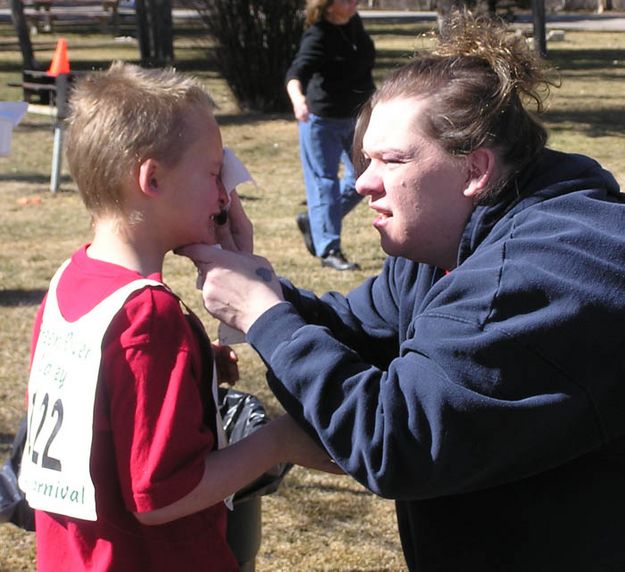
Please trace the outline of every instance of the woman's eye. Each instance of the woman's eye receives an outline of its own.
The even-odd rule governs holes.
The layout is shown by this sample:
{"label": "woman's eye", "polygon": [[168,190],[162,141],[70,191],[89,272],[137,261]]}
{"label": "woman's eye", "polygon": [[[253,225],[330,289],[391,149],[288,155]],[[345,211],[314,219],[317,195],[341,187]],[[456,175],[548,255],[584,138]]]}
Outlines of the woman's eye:
{"label": "woman's eye", "polygon": [[398,158],[390,158],[386,160],[385,159],[385,164],[392,168],[398,167],[410,163],[411,161],[410,159]]}

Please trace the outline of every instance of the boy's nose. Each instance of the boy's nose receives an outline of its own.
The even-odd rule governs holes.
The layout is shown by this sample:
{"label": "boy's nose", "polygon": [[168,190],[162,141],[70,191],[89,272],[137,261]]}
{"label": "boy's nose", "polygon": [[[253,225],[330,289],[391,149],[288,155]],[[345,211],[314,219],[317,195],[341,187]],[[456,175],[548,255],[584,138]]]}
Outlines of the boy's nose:
{"label": "boy's nose", "polygon": [[220,177],[217,179],[218,195],[218,200],[220,205],[224,206],[228,204],[229,200],[229,196],[227,191]]}

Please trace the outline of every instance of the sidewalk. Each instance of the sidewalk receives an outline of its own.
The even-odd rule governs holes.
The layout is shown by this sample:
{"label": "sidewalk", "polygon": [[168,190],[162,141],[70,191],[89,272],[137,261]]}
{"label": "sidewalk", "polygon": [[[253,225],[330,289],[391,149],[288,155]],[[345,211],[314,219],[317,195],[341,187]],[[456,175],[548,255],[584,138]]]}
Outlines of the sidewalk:
{"label": "sidewalk", "polygon": [[[625,13],[619,12],[610,12],[599,14],[578,12],[574,13],[550,14],[546,16],[546,29],[605,31],[625,31]],[[383,20],[413,22],[436,22],[437,15],[435,11],[408,11],[360,10],[359,13],[364,20]],[[193,19],[198,17],[196,10],[173,9],[173,21]],[[532,25],[531,15],[516,15],[513,24]],[[11,17],[9,8],[0,8],[0,22],[11,22]],[[131,13],[131,9],[120,7],[119,12],[120,16]]]}
{"label": "sidewalk", "polygon": [[[546,25],[548,29],[577,30],[614,32],[625,31],[625,13],[619,12],[609,12],[604,14],[584,13],[567,13],[546,15]],[[533,24],[531,15],[519,15],[515,17],[515,23],[529,25]]]}
{"label": "sidewalk", "polygon": [[[560,13],[546,15],[546,22],[547,28],[555,28],[565,30],[618,31],[625,31],[625,13],[617,12],[611,12],[600,14],[579,12],[581,13]],[[436,21],[437,15],[436,11],[386,11],[360,10],[359,13],[364,20],[402,20],[408,22]],[[532,16],[528,14],[516,14],[512,24],[532,25]]]}

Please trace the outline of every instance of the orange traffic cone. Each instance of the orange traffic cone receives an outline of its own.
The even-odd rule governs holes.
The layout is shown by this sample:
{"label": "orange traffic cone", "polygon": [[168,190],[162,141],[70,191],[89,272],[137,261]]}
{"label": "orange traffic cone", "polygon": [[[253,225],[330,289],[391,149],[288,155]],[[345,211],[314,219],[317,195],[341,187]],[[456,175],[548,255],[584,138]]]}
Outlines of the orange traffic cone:
{"label": "orange traffic cone", "polygon": [[70,66],[67,51],[67,43],[64,38],[60,38],[57,43],[56,49],[51,62],[47,75],[56,77],[61,74],[70,74]]}

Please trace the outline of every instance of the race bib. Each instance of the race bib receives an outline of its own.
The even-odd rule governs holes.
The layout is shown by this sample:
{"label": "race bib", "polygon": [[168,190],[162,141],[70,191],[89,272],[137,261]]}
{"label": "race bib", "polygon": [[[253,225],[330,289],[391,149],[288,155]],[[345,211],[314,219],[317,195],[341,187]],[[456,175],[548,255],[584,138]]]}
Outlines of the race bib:
{"label": "race bib", "polygon": [[69,261],[57,271],[51,282],[43,314],[41,328],[32,364],[28,387],[28,433],[22,461],[19,483],[30,505],[37,509],[92,521],[97,519],[94,485],[89,471],[93,433],[93,421],[95,397],[100,367],[102,341],[111,322],[131,293],[149,285],[162,286],[160,282],[144,279],[130,283],[115,292],[75,322],[67,322],[60,313],[56,293],[58,282]]}

